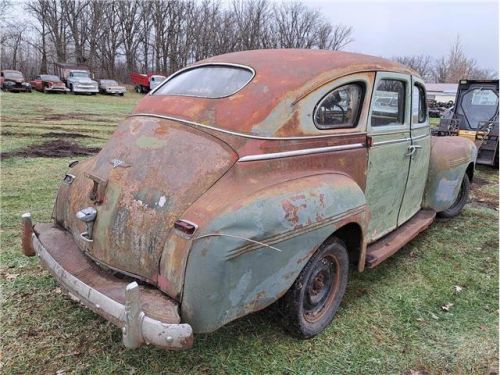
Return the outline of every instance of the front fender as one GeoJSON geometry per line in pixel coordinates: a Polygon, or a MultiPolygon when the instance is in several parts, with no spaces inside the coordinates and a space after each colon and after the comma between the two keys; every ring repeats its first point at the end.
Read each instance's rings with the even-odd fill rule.
{"type": "Polygon", "coordinates": [[[194,239],[187,263],[182,304],[183,321],[188,322],[196,332],[209,332],[235,319],[268,306],[286,293],[316,249],[338,228],[348,222],[358,222],[364,230],[367,216],[367,207],[363,191],[350,177],[339,174],[322,174],[281,183],[256,192],[240,201],[228,205],[194,239]]]}
{"type": "Polygon", "coordinates": [[[441,137],[433,136],[431,143],[431,151],[428,176],[424,196],[423,207],[432,209],[438,212],[440,212],[450,208],[457,198],[463,178],[469,165],[475,163],[477,155],[477,149],[474,143],[467,139],[462,137],[453,136],[447,137],[441,137]]]}

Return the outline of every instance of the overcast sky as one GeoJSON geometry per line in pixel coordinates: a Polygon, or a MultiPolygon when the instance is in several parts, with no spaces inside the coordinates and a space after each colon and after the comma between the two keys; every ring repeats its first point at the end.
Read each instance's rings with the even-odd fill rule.
{"type": "Polygon", "coordinates": [[[472,1],[378,1],[351,1],[309,0],[304,2],[313,8],[320,8],[325,17],[333,23],[349,25],[354,29],[354,41],[344,50],[386,57],[423,54],[439,57],[447,54],[450,46],[459,34],[466,54],[475,59],[480,67],[498,70],[499,58],[499,1],[486,2],[472,1]]]}

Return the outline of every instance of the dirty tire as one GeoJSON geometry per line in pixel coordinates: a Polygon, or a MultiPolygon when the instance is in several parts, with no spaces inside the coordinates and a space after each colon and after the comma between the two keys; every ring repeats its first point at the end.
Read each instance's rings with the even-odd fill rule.
{"type": "Polygon", "coordinates": [[[312,338],[324,330],[331,322],[338,309],[346,289],[348,277],[349,261],[346,247],[342,240],[332,238],[323,244],[312,257],[301,272],[293,285],[283,298],[282,306],[288,325],[287,329],[292,335],[302,339],[312,338]]]}
{"type": "Polygon", "coordinates": [[[461,184],[460,190],[458,195],[455,201],[451,207],[446,210],[440,212],[439,211],[437,215],[442,218],[451,218],[455,217],[460,213],[467,202],[469,197],[470,187],[470,182],[469,178],[467,174],[465,174],[461,184]]]}

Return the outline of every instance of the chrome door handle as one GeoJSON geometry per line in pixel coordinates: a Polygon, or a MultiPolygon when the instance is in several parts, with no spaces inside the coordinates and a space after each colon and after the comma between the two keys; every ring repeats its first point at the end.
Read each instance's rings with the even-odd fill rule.
{"type": "Polygon", "coordinates": [[[409,152],[404,155],[409,157],[413,156],[415,154],[416,150],[422,148],[422,146],[418,145],[409,145],[408,148],[409,152]]]}

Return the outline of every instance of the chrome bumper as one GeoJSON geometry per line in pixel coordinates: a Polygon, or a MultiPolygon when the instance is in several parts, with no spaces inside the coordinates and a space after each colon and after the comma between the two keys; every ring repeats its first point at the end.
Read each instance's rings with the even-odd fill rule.
{"type": "Polygon", "coordinates": [[[87,284],[61,266],[45,247],[34,232],[30,214],[24,214],[22,218],[23,222],[23,253],[28,256],[37,254],[45,266],[58,281],[71,297],[118,326],[122,328],[124,345],[128,348],[137,348],[144,344],[151,344],[166,349],[179,350],[191,348],[193,341],[193,333],[190,324],[172,324],[151,318],[142,311],[140,300],[140,286],[134,281],[125,286],[125,304],[119,302],[87,284]],[[26,241],[31,236],[31,241],[26,241]]]}

